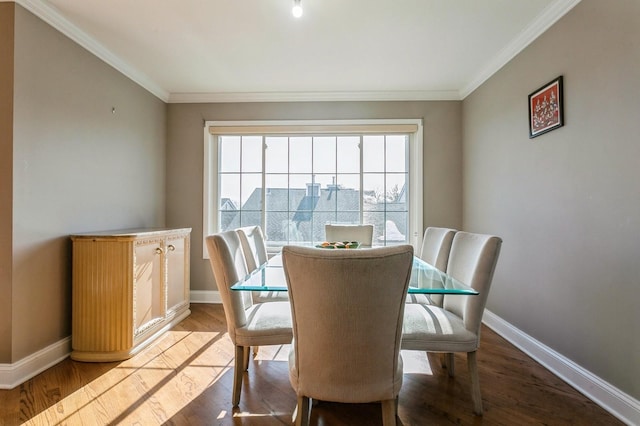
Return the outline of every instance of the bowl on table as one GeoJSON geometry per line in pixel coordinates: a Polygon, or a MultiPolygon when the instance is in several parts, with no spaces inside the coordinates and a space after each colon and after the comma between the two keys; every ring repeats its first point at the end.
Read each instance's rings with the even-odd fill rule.
{"type": "Polygon", "coordinates": [[[360,243],[356,241],[339,241],[337,242],[324,242],[316,246],[317,248],[330,249],[356,249],[360,247],[360,243]]]}

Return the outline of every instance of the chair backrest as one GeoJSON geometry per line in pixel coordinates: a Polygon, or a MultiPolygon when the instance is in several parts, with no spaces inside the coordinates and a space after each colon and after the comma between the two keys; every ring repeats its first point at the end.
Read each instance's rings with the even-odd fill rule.
{"type": "Polygon", "coordinates": [[[446,272],[447,265],[452,244],[453,238],[457,230],[448,228],[432,227],[427,227],[424,233],[420,256],[421,259],[434,266],[438,269],[446,272]]]}
{"type": "Polygon", "coordinates": [[[293,346],[297,383],[292,382],[297,394],[328,401],[347,402],[370,402],[396,398],[402,382],[402,364],[399,355],[404,307],[412,265],[413,249],[409,244],[363,250],[326,250],[294,246],[284,246],[282,254],[292,312],[294,341],[293,346]]]}
{"type": "Polygon", "coordinates": [[[445,295],[443,305],[444,309],[450,311],[463,318],[466,329],[479,335],[482,317],[487,300],[502,241],[499,237],[488,235],[464,232],[460,231],[455,234],[453,240],[447,268],[447,274],[470,286],[480,293],[476,296],[467,296],[445,295]]]}
{"type": "Polygon", "coordinates": [[[240,238],[241,243],[246,261],[248,271],[252,272],[260,266],[268,261],[267,250],[263,232],[260,226],[250,226],[236,229],[240,238]]]}
{"type": "Polygon", "coordinates": [[[364,247],[371,247],[373,242],[373,233],[374,229],[373,225],[345,225],[325,224],[325,235],[326,241],[332,242],[339,241],[358,241],[364,247]]]}
{"type": "Polygon", "coordinates": [[[231,340],[235,345],[235,329],[245,325],[248,321],[244,311],[253,304],[250,292],[229,290],[231,286],[248,274],[246,262],[239,237],[236,231],[232,230],[206,237],[206,245],[213,273],[223,304],[228,330],[231,340]]]}

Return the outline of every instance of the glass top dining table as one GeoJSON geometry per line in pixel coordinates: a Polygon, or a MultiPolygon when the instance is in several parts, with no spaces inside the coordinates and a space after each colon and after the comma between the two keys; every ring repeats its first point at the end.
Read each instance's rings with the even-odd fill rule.
{"type": "MultiPolygon", "coordinates": [[[[438,294],[461,295],[479,295],[477,291],[419,258],[414,256],[408,294],[438,294]]],[[[230,290],[241,291],[288,291],[281,255],[277,254],[253,272],[232,286],[230,290]]]]}

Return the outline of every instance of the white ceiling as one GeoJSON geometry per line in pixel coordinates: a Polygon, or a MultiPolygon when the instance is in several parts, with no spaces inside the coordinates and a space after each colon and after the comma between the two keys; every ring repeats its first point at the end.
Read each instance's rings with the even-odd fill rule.
{"type": "Polygon", "coordinates": [[[420,100],[463,99],[581,0],[302,0],[304,15],[298,20],[291,15],[292,0],[15,0],[116,68],[164,101],[173,102],[267,101],[306,100],[420,100]]]}

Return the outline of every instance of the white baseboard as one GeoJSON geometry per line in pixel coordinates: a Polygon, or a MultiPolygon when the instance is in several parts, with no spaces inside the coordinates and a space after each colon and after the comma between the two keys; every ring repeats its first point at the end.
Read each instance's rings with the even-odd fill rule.
{"type": "Polygon", "coordinates": [[[69,356],[71,349],[71,337],[67,337],[35,353],[28,356],[13,364],[0,364],[0,389],[12,389],[43,371],[62,361],[69,356]]]}
{"type": "Polygon", "coordinates": [[[521,331],[492,312],[485,310],[483,321],[486,325],[563,380],[626,424],[631,425],[640,425],[640,401],[636,400],[562,355],[521,331]]]}
{"type": "MultiPolygon", "coordinates": [[[[71,337],[69,336],[37,352],[26,357],[15,363],[9,364],[0,364],[0,389],[12,389],[30,379],[45,370],[60,362],[69,356],[72,350],[71,337]]],[[[191,291],[191,303],[221,303],[219,292],[215,291],[191,291]]],[[[173,319],[169,324],[156,334],[161,333],[170,328],[189,314],[188,310],[181,316],[173,319]]]]}
{"type": "Polygon", "coordinates": [[[218,291],[208,291],[192,290],[190,293],[190,303],[208,303],[221,304],[222,302],[220,295],[218,291]]]}

